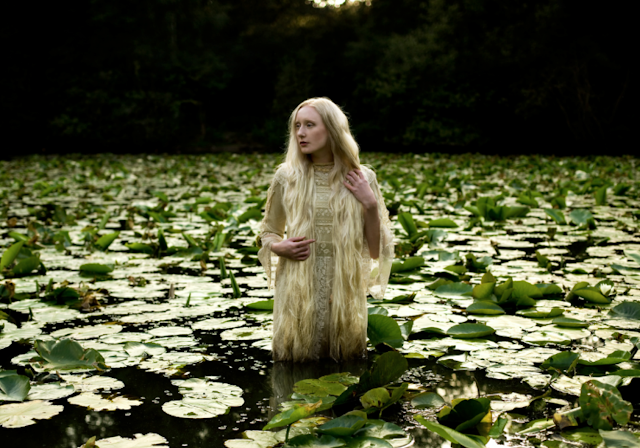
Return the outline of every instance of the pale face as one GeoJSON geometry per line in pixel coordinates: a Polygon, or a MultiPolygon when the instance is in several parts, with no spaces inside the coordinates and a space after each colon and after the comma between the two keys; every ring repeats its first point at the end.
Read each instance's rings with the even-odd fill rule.
{"type": "Polygon", "coordinates": [[[333,161],[333,155],[329,143],[329,135],[320,115],[312,106],[304,106],[297,112],[295,125],[297,141],[300,149],[303,154],[310,155],[313,162],[318,163],[328,163],[333,161]]]}

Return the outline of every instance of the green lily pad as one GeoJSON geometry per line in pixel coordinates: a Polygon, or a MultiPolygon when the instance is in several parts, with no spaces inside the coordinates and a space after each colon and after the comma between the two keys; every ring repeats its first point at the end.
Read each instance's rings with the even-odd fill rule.
{"type": "Polygon", "coordinates": [[[552,323],[560,327],[575,328],[587,328],[591,323],[576,319],[564,317],[557,317],[552,320],[552,323]]]}
{"type": "Polygon", "coordinates": [[[272,298],[271,300],[267,300],[254,302],[245,305],[247,308],[252,309],[263,311],[273,311],[274,304],[274,300],[272,298]]]}
{"type": "Polygon", "coordinates": [[[564,373],[574,370],[579,360],[580,354],[566,351],[559,353],[548,358],[542,363],[540,367],[547,370],[552,369],[564,373]]]}
{"type": "Polygon", "coordinates": [[[583,414],[589,425],[596,429],[601,429],[609,431],[613,429],[614,422],[624,426],[629,420],[633,411],[633,406],[628,402],[623,400],[617,388],[608,384],[596,380],[592,380],[583,384],[579,400],[583,414]]]}
{"type": "Polygon", "coordinates": [[[496,304],[492,302],[486,301],[476,301],[470,305],[466,308],[466,312],[470,314],[487,315],[498,315],[506,313],[503,308],[496,304]]]}
{"type": "Polygon", "coordinates": [[[442,407],[445,403],[444,399],[438,394],[433,392],[428,392],[417,395],[411,401],[412,406],[417,409],[434,408],[438,408],[442,407]]]}
{"type": "Polygon", "coordinates": [[[322,400],[318,400],[316,403],[302,404],[297,405],[286,411],[278,414],[271,419],[268,424],[264,426],[263,430],[266,430],[289,425],[303,418],[306,418],[314,414],[322,404],[322,400]]]}
{"type": "Polygon", "coordinates": [[[484,448],[485,445],[473,439],[468,436],[446,426],[426,420],[427,419],[420,415],[415,415],[414,417],[417,421],[428,429],[428,430],[436,433],[446,440],[452,443],[456,443],[466,448],[484,448]]]}
{"type": "Polygon", "coordinates": [[[316,428],[319,433],[331,435],[335,437],[348,437],[354,434],[358,430],[363,427],[367,420],[367,416],[366,413],[359,411],[351,411],[316,428]]]}
{"type": "Polygon", "coordinates": [[[554,318],[562,315],[564,311],[562,308],[556,307],[551,308],[547,307],[536,307],[517,311],[516,315],[532,318],[536,318],[545,319],[554,318]]]}
{"type": "Polygon", "coordinates": [[[300,381],[295,384],[293,389],[295,393],[316,397],[325,397],[329,395],[338,396],[344,392],[347,388],[344,384],[336,381],[328,381],[321,379],[309,379],[300,381]]]}
{"type": "Polygon", "coordinates": [[[404,342],[400,328],[397,322],[393,318],[379,314],[370,314],[368,317],[367,335],[373,347],[381,343],[385,343],[395,348],[401,348],[404,342]]]}
{"type": "Polygon", "coordinates": [[[43,367],[48,370],[92,369],[104,370],[108,368],[105,364],[104,359],[100,353],[93,349],[83,349],[81,345],[70,339],[63,339],[59,341],[52,340],[46,341],[37,340],[34,345],[35,349],[40,356],[43,367]]]}
{"type": "Polygon", "coordinates": [[[635,448],[640,446],[640,439],[637,434],[625,431],[618,430],[616,431],[608,431],[600,429],[599,433],[603,440],[606,448],[635,448]]]}
{"type": "Polygon", "coordinates": [[[467,339],[470,338],[478,338],[490,335],[496,331],[494,329],[486,325],[482,324],[465,323],[463,324],[459,324],[452,327],[447,331],[447,335],[457,338],[467,339]]]}
{"type": "Polygon", "coordinates": [[[439,219],[434,219],[428,222],[427,226],[431,227],[450,228],[455,228],[459,226],[452,220],[448,218],[441,218],[439,219]]]}
{"type": "Polygon", "coordinates": [[[23,401],[27,396],[31,387],[27,376],[19,375],[13,370],[9,371],[0,371],[0,401],[23,401]]]}
{"type": "Polygon", "coordinates": [[[625,301],[617,305],[610,310],[610,313],[615,316],[625,318],[627,319],[640,320],[640,303],[634,302],[625,301]]]}
{"type": "Polygon", "coordinates": [[[471,296],[473,290],[473,286],[465,283],[451,283],[439,286],[434,292],[437,296],[448,298],[456,298],[456,299],[464,297],[471,296]]]}
{"type": "Polygon", "coordinates": [[[88,274],[92,274],[103,275],[108,274],[114,270],[114,267],[112,266],[96,263],[88,263],[80,266],[79,268],[80,272],[88,274]]]}

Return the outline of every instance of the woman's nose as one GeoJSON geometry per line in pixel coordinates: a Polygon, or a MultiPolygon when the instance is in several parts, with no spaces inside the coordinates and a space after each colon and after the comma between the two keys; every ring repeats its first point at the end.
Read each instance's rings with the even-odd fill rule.
{"type": "Polygon", "coordinates": [[[301,126],[299,129],[298,127],[297,134],[298,136],[302,136],[305,135],[304,130],[303,126],[302,128],[301,126]]]}

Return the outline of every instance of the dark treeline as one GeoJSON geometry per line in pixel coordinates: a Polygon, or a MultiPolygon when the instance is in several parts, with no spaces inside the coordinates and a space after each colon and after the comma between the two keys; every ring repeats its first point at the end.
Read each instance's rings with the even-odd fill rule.
{"type": "Polygon", "coordinates": [[[638,121],[634,103],[636,77],[631,65],[635,58],[631,3],[558,0],[380,0],[322,8],[301,0],[71,0],[36,4],[15,1],[6,9],[2,33],[5,46],[2,103],[6,138],[11,138],[16,151],[124,151],[162,151],[219,146],[282,148],[289,112],[302,100],[312,96],[328,96],[346,109],[363,149],[376,151],[424,148],[505,148],[515,151],[548,152],[550,148],[602,145],[629,153],[632,126],[638,121]]]}

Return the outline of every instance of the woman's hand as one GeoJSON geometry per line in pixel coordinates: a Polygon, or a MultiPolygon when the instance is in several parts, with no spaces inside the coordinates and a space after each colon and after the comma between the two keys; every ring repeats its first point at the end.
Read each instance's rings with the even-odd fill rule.
{"type": "Polygon", "coordinates": [[[361,170],[356,169],[349,172],[346,176],[346,181],[343,182],[345,186],[366,209],[377,208],[377,202],[373,192],[369,184],[361,170]]]}
{"type": "Polygon", "coordinates": [[[272,244],[271,249],[276,255],[295,261],[305,261],[310,255],[310,244],[315,242],[315,239],[304,239],[307,237],[292,237],[277,243],[272,244]]]}

